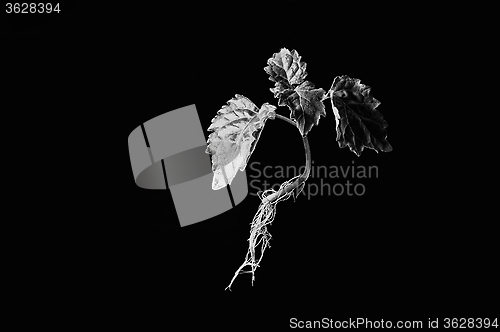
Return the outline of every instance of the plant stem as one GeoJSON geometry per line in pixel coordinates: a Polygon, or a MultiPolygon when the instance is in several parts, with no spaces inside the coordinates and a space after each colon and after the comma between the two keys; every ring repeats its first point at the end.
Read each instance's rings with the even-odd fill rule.
{"type": "MultiPolygon", "coordinates": [[[[302,136],[303,141],[305,150],[306,162],[306,167],[303,173],[294,182],[289,185],[283,190],[274,193],[264,198],[262,202],[266,202],[270,203],[288,193],[293,190],[306,181],[310,173],[311,165],[311,154],[307,136],[302,136]]],[[[285,121],[291,124],[295,127],[297,127],[295,122],[290,119],[279,114],[275,114],[275,117],[285,121]]]]}

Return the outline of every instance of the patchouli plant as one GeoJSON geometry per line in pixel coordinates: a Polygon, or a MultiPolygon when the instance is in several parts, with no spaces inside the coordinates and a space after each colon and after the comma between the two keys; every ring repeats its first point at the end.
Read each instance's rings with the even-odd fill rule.
{"type": "Polygon", "coordinates": [[[277,203],[287,199],[291,196],[296,199],[303,189],[311,169],[311,154],[307,137],[314,125],[318,126],[321,116],[326,116],[324,101],[330,99],[331,104],[336,123],[336,139],[340,148],[347,147],[359,157],[365,147],[377,151],[389,152],[393,149],[386,139],[387,123],[377,109],[381,103],[370,95],[370,87],[363,84],[357,79],[346,76],[337,76],[333,81],[331,88],[326,92],[321,88],[315,88],[313,83],[305,79],[307,75],[306,65],[296,51],[284,48],[267,60],[267,65],[264,69],[275,86],[270,89],[278,101],[278,107],[287,107],[290,111],[289,118],[276,113],[277,107],[266,103],[259,108],[247,98],[238,94],[217,112],[208,129],[210,133],[206,152],[211,155],[213,175],[212,189],[217,190],[231,183],[238,170],[244,170],[255,148],[267,120],[277,118],[285,121],[296,127],[302,137],[305,151],[306,165],[304,173],[283,183],[277,191],[270,189],[258,193],[261,200],[258,210],[251,223],[249,246],[244,262],[237,270],[227,288],[230,288],[236,277],[241,273],[252,273],[252,285],[255,278],[255,271],[262,259],[265,250],[269,245],[271,236],[266,227],[274,220],[277,203]]]}

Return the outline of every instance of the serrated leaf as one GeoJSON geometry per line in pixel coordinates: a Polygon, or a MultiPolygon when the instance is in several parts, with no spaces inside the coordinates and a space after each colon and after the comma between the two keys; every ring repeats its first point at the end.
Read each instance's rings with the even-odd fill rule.
{"type": "Polygon", "coordinates": [[[288,106],[291,112],[290,114],[290,118],[295,121],[302,136],[306,136],[313,126],[318,124],[321,116],[326,116],[323,102],[325,94],[325,92],[322,88],[315,89],[313,83],[306,81],[293,90],[289,90],[283,93],[282,97],[279,101],[279,106],[288,106]]]}
{"type": "Polygon", "coordinates": [[[370,95],[370,87],[360,83],[360,79],[354,79],[345,75],[336,77],[329,92],[335,117],[336,123],[337,140],[340,148],[349,146],[350,150],[359,157],[365,147],[378,151],[388,152],[392,151],[392,147],[386,139],[386,129],[388,125],[380,113],[376,109],[381,103],[370,95]]]}
{"type": "Polygon", "coordinates": [[[267,119],[274,119],[276,107],[267,103],[263,104],[260,110],[246,97],[238,94],[219,110],[209,126],[208,131],[212,131],[207,141],[208,145],[206,151],[212,158],[212,170],[214,173],[212,189],[217,190],[222,188],[231,183],[235,176],[238,170],[244,171],[250,157],[254,150],[259,138],[262,130],[267,119]]]}
{"type": "Polygon", "coordinates": [[[270,75],[269,79],[275,83],[275,87],[270,89],[278,100],[278,106],[287,106],[290,111],[290,119],[294,120],[302,136],[306,136],[313,126],[319,123],[320,116],[326,116],[323,101],[325,98],[325,91],[322,89],[315,89],[313,83],[304,80],[307,75],[306,69],[307,64],[300,61],[302,59],[295,50],[290,51],[283,47],[280,52],[275,54],[267,61],[268,66],[263,69],[270,75]]]}
{"type": "Polygon", "coordinates": [[[293,89],[302,83],[307,75],[306,69],[307,65],[306,63],[300,61],[301,59],[296,50],[289,51],[288,49],[282,48],[279,53],[274,53],[272,58],[267,61],[268,65],[263,69],[270,75],[269,79],[275,83],[275,88],[270,90],[274,93],[276,98],[279,98],[280,93],[288,89],[293,89]]]}

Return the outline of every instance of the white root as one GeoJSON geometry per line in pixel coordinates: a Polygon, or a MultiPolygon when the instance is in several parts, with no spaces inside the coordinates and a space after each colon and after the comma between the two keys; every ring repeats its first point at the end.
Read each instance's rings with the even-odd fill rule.
{"type": "Polygon", "coordinates": [[[271,236],[267,229],[267,225],[269,225],[273,222],[276,212],[276,204],[281,201],[287,200],[293,193],[293,190],[281,196],[280,196],[287,186],[293,183],[298,177],[296,176],[281,185],[277,192],[272,189],[269,189],[263,192],[259,192],[259,198],[261,199],[261,203],[257,212],[251,224],[250,236],[248,240],[249,246],[244,262],[236,271],[230,283],[226,288],[231,290],[231,286],[233,282],[239,274],[248,273],[252,273],[252,286],[255,279],[255,271],[263,257],[265,249],[270,246],[269,241],[270,243],[271,236]],[[277,193],[280,198],[270,201],[264,198],[277,193]],[[256,250],[260,245],[260,256],[257,255],[256,250]],[[243,269],[249,265],[250,270],[245,270],[243,269]]]}

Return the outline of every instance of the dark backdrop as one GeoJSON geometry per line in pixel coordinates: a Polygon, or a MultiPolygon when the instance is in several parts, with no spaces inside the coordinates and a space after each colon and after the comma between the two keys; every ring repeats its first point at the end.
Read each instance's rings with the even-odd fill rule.
{"type": "MultiPolygon", "coordinates": [[[[483,302],[487,276],[487,240],[478,248],[473,231],[453,218],[435,175],[444,176],[441,164],[428,155],[431,147],[421,141],[426,131],[414,104],[421,99],[410,88],[427,65],[426,38],[416,24],[418,17],[410,7],[394,13],[388,9],[294,1],[261,4],[192,3],[169,5],[147,4],[88,5],[80,1],[62,8],[60,15],[48,17],[8,16],[4,26],[15,73],[9,82],[14,91],[29,91],[16,104],[30,119],[36,141],[36,158],[40,163],[35,194],[44,202],[36,215],[46,222],[26,231],[43,244],[36,250],[24,249],[28,258],[51,282],[65,287],[68,300],[89,296],[102,316],[114,312],[158,311],[173,320],[194,313],[183,323],[191,325],[199,314],[214,313],[216,317],[257,325],[264,323],[286,328],[291,317],[307,320],[328,318],[423,319],[441,317],[456,307],[468,314],[483,302]],[[381,103],[379,109],[388,123],[388,140],[395,149],[388,154],[365,150],[359,159],[346,148],[340,149],[335,139],[335,121],[329,102],[325,102],[327,115],[308,135],[315,165],[378,166],[378,178],[356,180],[367,189],[362,197],[330,194],[278,203],[277,216],[269,228],[272,238],[252,287],[249,274],[238,276],[230,292],[224,290],[245,257],[249,227],[260,201],[251,195],[233,210],[207,221],[180,229],[169,193],[139,189],[134,183],[128,155],[127,136],[140,124],[158,115],[194,103],[206,129],[219,108],[236,94],[242,94],[259,106],[266,102],[277,104],[269,89],[273,86],[264,70],[267,59],[283,47],[297,50],[307,64],[308,80],[328,91],[335,76],[347,74],[372,87],[372,93],[381,103]],[[43,242],[36,234],[40,228],[49,235],[43,242]]],[[[251,160],[263,165],[300,166],[305,162],[303,146],[298,131],[281,120],[268,121],[251,160]]],[[[287,108],[278,108],[277,112],[288,117],[287,108]]],[[[320,185],[320,178],[311,178],[308,183],[320,185]]],[[[331,185],[346,179],[325,179],[331,185]]]]}

